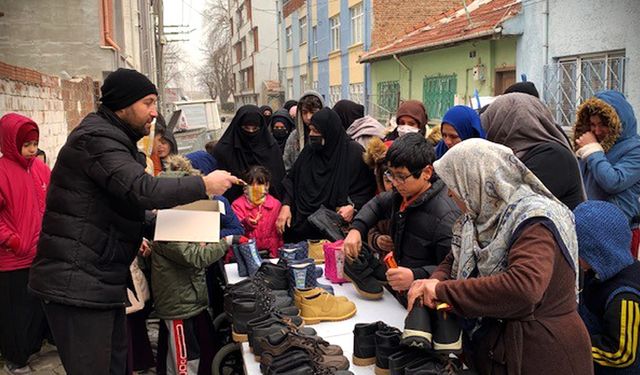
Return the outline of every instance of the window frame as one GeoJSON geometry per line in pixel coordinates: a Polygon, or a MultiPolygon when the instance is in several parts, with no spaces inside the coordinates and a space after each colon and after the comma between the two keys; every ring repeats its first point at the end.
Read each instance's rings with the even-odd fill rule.
{"type": "Polygon", "coordinates": [[[340,50],[341,46],[340,45],[340,15],[333,16],[329,19],[330,23],[330,27],[331,43],[330,47],[332,52],[340,50]]]}
{"type": "Polygon", "coordinates": [[[364,7],[362,2],[355,5],[349,9],[351,30],[350,41],[351,45],[362,43],[364,39],[364,7]],[[360,13],[356,13],[357,10],[360,13]]]}

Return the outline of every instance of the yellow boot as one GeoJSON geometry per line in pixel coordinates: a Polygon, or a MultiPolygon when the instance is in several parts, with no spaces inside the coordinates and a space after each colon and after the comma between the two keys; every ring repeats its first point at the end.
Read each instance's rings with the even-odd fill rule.
{"type": "Polygon", "coordinates": [[[338,321],[345,320],[355,315],[357,310],[354,303],[343,297],[337,297],[327,292],[321,288],[311,288],[307,289],[295,289],[295,293],[294,300],[300,311],[300,316],[304,319],[305,323],[310,325],[319,323],[323,321],[338,321]]]}
{"type": "Polygon", "coordinates": [[[323,244],[329,242],[323,239],[321,240],[308,240],[308,254],[310,258],[314,259],[316,264],[323,264],[325,260],[323,246],[323,244]]]}

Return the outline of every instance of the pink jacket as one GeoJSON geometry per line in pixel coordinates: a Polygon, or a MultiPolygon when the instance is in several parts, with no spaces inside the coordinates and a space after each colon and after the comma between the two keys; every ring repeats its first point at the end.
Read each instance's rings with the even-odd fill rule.
{"type": "Polygon", "coordinates": [[[0,119],[0,145],[2,153],[0,160],[0,271],[11,271],[30,267],[36,254],[45,206],[46,193],[51,173],[49,169],[41,160],[34,158],[28,160],[21,155],[16,144],[16,137],[20,127],[30,123],[35,125],[31,119],[11,112],[0,119]]]}
{"type": "Polygon", "coordinates": [[[243,226],[245,230],[245,236],[251,238],[256,238],[257,249],[268,249],[272,257],[277,257],[277,250],[284,244],[281,235],[277,233],[276,222],[281,207],[281,203],[271,195],[267,195],[266,200],[259,208],[255,206],[243,195],[235,200],[232,205],[233,210],[243,226]],[[252,224],[248,219],[257,217],[260,212],[261,216],[257,225],[252,224]]]}

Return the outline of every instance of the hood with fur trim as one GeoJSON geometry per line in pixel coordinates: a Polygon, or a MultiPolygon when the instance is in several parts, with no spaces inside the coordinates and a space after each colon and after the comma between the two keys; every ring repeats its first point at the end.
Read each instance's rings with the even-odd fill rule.
{"type": "Polygon", "coordinates": [[[600,92],[593,97],[586,100],[582,103],[577,112],[577,117],[574,129],[573,142],[586,132],[590,131],[590,116],[599,115],[603,121],[611,130],[608,136],[600,143],[606,153],[612,148],[614,144],[637,135],[637,123],[631,106],[627,101],[623,94],[618,92],[609,90],[600,92]]]}
{"type": "Polygon", "coordinates": [[[386,154],[389,146],[379,138],[373,137],[369,142],[363,156],[364,161],[374,172],[378,192],[384,192],[383,174],[386,154]]]}
{"type": "Polygon", "coordinates": [[[166,161],[166,171],[162,173],[163,176],[168,177],[196,176],[202,175],[201,171],[194,168],[189,160],[185,157],[181,155],[170,155],[166,161]]]}

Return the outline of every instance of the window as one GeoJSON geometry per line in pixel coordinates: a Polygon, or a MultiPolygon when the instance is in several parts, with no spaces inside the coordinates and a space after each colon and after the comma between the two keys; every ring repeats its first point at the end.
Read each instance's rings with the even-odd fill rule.
{"type": "Polygon", "coordinates": [[[236,15],[237,21],[236,25],[238,31],[242,26],[244,23],[244,17],[243,12],[244,14],[244,9],[243,5],[240,5],[236,12],[236,15]]]}
{"type": "Polygon", "coordinates": [[[259,51],[258,33],[258,29],[256,26],[253,30],[254,52],[255,51],[259,51]]]}
{"type": "Polygon", "coordinates": [[[362,83],[356,83],[354,84],[350,84],[349,87],[349,98],[353,101],[360,104],[364,104],[364,84],[362,83]]]}
{"type": "Polygon", "coordinates": [[[253,34],[253,32],[251,32],[247,34],[246,39],[246,43],[247,53],[250,54],[253,52],[252,48],[254,47],[253,34]]]}
{"type": "Polygon", "coordinates": [[[340,22],[339,15],[334,17],[333,16],[330,20],[331,40],[331,51],[339,50],[340,48],[340,22]]]}
{"type": "Polygon", "coordinates": [[[308,90],[307,79],[307,75],[305,74],[300,76],[300,82],[301,92],[304,92],[308,90]]]}
{"type": "Polygon", "coordinates": [[[427,110],[429,117],[441,119],[449,108],[453,106],[457,87],[457,80],[456,75],[449,75],[447,76],[435,76],[425,77],[423,81],[423,102],[427,110]]]}
{"type": "Polygon", "coordinates": [[[359,43],[363,42],[363,23],[364,19],[363,14],[363,3],[360,3],[351,8],[350,7],[351,29],[351,45],[359,43]]]}
{"type": "Polygon", "coordinates": [[[303,17],[299,19],[299,36],[300,44],[307,42],[307,17],[303,17]]]}
{"type": "Polygon", "coordinates": [[[234,45],[234,47],[236,54],[236,63],[239,63],[242,59],[242,51],[241,44],[239,41],[238,43],[234,45]]]}
{"type": "Polygon", "coordinates": [[[330,86],[330,99],[331,107],[341,99],[341,85],[337,85],[333,86],[330,86]]]}
{"type": "Polygon", "coordinates": [[[317,57],[318,53],[317,54],[318,48],[318,41],[317,30],[317,26],[313,26],[312,29],[312,57],[317,57]]]}
{"type": "Polygon", "coordinates": [[[288,98],[292,98],[294,97],[293,86],[293,79],[288,79],[287,82],[287,86],[288,98]]]}
{"type": "Polygon", "coordinates": [[[241,57],[244,58],[247,56],[247,46],[246,37],[243,37],[241,41],[241,57]]]}
{"type": "Polygon", "coordinates": [[[585,100],[601,90],[613,90],[624,92],[625,88],[625,73],[627,62],[624,51],[597,54],[577,56],[566,58],[557,59],[555,63],[546,65],[544,71],[544,86],[543,97],[545,102],[555,117],[557,123],[566,128],[570,128],[576,120],[576,109],[585,100]]]}
{"type": "Polygon", "coordinates": [[[380,110],[386,114],[391,114],[396,112],[399,104],[400,90],[399,81],[384,81],[378,83],[378,94],[377,103],[380,108],[380,110]]]}
{"type": "Polygon", "coordinates": [[[319,83],[316,79],[315,81],[313,81],[312,85],[312,89],[316,91],[318,90],[319,83]]]}
{"type": "Polygon", "coordinates": [[[290,26],[286,28],[285,42],[285,46],[287,50],[291,49],[292,47],[292,31],[291,26],[290,26]]]}

